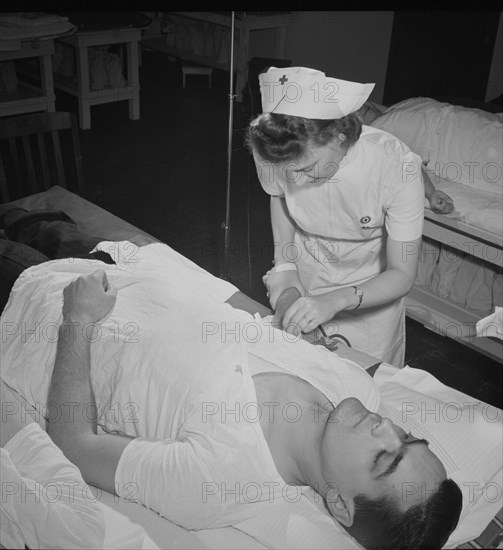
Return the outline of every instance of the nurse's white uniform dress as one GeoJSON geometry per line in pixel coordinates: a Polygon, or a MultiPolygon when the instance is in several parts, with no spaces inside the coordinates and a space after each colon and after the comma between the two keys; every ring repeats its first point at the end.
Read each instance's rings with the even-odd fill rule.
{"type": "MultiPolygon", "coordinates": [[[[388,236],[397,241],[412,241],[422,236],[424,205],[424,187],[421,174],[421,159],[404,144],[389,133],[363,125],[361,137],[348,151],[334,176],[327,182],[311,183],[307,175],[299,174],[296,181],[286,179],[284,168],[266,163],[255,156],[258,176],[265,191],[271,195],[285,198],[289,213],[296,226],[294,243],[287,248],[288,259],[297,264],[301,281],[309,295],[320,295],[342,287],[362,284],[386,269],[386,240],[388,236]]],[[[383,306],[339,313],[335,318],[323,326],[328,335],[338,333],[348,338],[352,346],[396,366],[403,366],[405,347],[405,300],[403,298],[383,306]]],[[[419,251],[410,249],[404,245],[403,256],[419,251]]]]}

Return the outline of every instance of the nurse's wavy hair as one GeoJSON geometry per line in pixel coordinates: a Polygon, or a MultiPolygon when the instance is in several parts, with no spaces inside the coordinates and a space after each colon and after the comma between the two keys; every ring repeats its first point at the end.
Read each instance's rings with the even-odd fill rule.
{"type": "Polygon", "coordinates": [[[439,549],[443,547],[458,523],[462,507],[462,494],[460,488],[453,480],[447,479],[440,484],[438,490],[424,502],[411,507],[404,512],[400,510],[395,500],[388,496],[373,500],[361,495],[355,497],[355,512],[353,526],[344,528],[367,550],[424,550],[439,549]]]}
{"type": "Polygon", "coordinates": [[[304,155],[308,146],[323,146],[335,139],[339,140],[339,134],[343,134],[346,139],[341,142],[342,146],[348,148],[359,140],[362,124],[358,116],[352,113],[340,119],[325,120],[315,119],[310,119],[288,115],[271,113],[263,113],[250,122],[246,137],[246,145],[251,152],[255,151],[262,159],[271,162],[280,162],[297,160],[304,155]]]}

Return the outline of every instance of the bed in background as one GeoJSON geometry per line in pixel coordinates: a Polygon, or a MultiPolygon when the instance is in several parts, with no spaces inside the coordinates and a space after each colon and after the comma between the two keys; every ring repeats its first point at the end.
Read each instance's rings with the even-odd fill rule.
{"type": "Polygon", "coordinates": [[[434,213],[426,200],[422,249],[416,282],[406,301],[407,315],[438,333],[455,339],[501,362],[503,358],[503,340],[490,337],[476,337],[475,324],[503,305],[503,192],[502,169],[503,141],[503,114],[455,105],[428,98],[411,98],[388,107],[370,103],[362,114],[364,122],[395,135],[420,156],[434,186],[452,197],[455,205],[454,213],[443,215],[434,213]]]}

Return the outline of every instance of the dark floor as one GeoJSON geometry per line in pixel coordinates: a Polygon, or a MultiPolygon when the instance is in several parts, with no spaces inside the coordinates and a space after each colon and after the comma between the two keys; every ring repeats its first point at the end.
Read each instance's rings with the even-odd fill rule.
{"type": "MultiPolygon", "coordinates": [[[[85,175],[87,186],[86,197],[165,242],[215,275],[223,275],[224,222],[226,213],[227,153],[229,110],[229,73],[215,71],[211,91],[205,76],[188,76],[186,90],[182,89],[180,66],[160,52],[144,51],[140,71],[141,93],[141,120],[129,121],[127,102],[94,106],[91,111],[92,129],[81,132],[85,175]]],[[[259,302],[267,304],[261,276],[271,266],[272,242],[267,196],[262,190],[256,176],[253,161],[243,146],[243,132],[256,106],[235,102],[233,111],[234,121],[230,213],[230,235],[228,261],[228,278],[244,292],[259,302]]],[[[502,382],[503,366],[448,338],[435,334],[413,321],[407,320],[406,364],[428,370],[443,382],[481,400],[503,408],[502,382]]],[[[77,112],[77,99],[58,91],[57,109],[77,112]]]]}

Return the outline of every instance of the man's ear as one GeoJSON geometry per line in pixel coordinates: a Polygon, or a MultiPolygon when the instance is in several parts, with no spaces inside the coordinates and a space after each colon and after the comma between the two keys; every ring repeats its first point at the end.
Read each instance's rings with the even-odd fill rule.
{"type": "Polygon", "coordinates": [[[354,520],[354,502],[353,498],[344,496],[339,492],[334,492],[333,494],[327,495],[326,502],[331,515],[345,527],[351,527],[354,520]]]}

